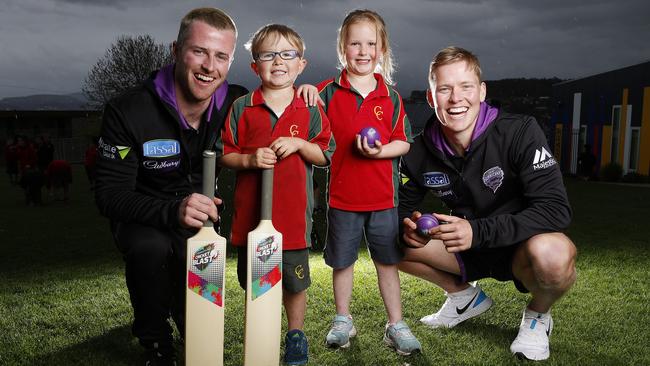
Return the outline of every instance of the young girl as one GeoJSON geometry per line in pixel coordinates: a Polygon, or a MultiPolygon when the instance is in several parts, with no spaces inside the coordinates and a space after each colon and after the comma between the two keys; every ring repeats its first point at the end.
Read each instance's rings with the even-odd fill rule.
{"type": "Polygon", "coordinates": [[[337,51],[342,70],[339,76],[321,83],[318,88],[325,107],[337,148],[332,158],[329,180],[328,237],[324,253],[326,263],[333,268],[333,288],[337,315],[326,338],[327,344],[332,347],[348,347],[356,332],[350,311],[353,282],[353,271],[360,242],[364,235],[377,272],[379,288],[388,316],[383,340],[400,354],[407,355],[422,348],[402,319],[399,278],[397,264],[401,258],[401,253],[395,243],[398,231],[397,202],[399,157],[409,151],[410,127],[400,96],[392,87],[393,62],[385,22],[376,12],[368,10],[355,10],[347,15],[339,31],[337,51]],[[381,138],[373,145],[358,134],[364,127],[373,127],[381,138]]]}

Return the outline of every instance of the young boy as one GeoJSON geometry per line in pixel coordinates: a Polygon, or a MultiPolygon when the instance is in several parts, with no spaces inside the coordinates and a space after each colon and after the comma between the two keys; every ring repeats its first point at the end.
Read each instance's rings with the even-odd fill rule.
{"type": "Polygon", "coordinates": [[[308,359],[308,346],[307,339],[302,331],[306,309],[306,290],[311,282],[309,274],[308,248],[310,244],[311,218],[313,208],[312,165],[324,166],[328,164],[334,148],[329,123],[321,107],[308,108],[302,99],[297,97],[294,87],[295,80],[305,67],[307,62],[303,57],[305,47],[302,39],[295,31],[283,25],[271,24],[259,29],[245,47],[251,51],[253,60],[251,67],[261,80],[261,87],[234,102],[216,147],[220,165],[238,171],[234,195],[234,212],[231,235],[232,244],[238,248],[238,277],[241,288],[246,288],[246,249],[247,233],[254,229],[259,220],[260,209],[258,197],[260,193],[261,169],[274,168],[273,209],[273,224],[283,235],[283,301],[288,321],[284,362],[291,365],[305,364],[308,359]]]}

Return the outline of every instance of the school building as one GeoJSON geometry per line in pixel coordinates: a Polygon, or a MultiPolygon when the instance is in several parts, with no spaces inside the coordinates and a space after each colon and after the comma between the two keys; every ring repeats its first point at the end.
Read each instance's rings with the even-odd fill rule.
{"type": "Polygon", "coordinates": [[[576,174],[578,157],[585,145],[589,145],[596,158],[596,170],[610,163],[617,163],[622,167],[623,173],[636,173],[647,176],[650,170],[650,61],[635,65],[579,79],[553,84],[552,120],[555,129],[550,142],[556,157],[565,173],[576,174]]]}

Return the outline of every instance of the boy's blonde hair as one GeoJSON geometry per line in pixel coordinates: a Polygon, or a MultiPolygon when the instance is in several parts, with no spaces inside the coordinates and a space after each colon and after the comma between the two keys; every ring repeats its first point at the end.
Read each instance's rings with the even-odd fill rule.
{"type": "Polygon", "coordinates": [[[271,37],[273,42],[277,41],[280,37],[284,37],[289,43],[295,47],[300,54],[300,57],[303,57],[306,49],[303,39],[298,33],[288,26],[280,24],[267,24],[256,31],[244,46],[248,50],[251,52],[251,57],[255,60],[257,56],[262,50],[260,50],[262,43],[271,37]]]}
{"type": "Polygon", "coordinates": [[[392,76],[396,65],[392,55],[386,24],[381,16],[374,11],[366,9],[357,9],[347,14],[338,32],[337,43],[337,51],[340,69],[346,68],[345,51],[345,44],[348,34],[350,25],[361,22],[369,22],[375,26],[378,40],[383,48],[383,52],[380,56],[380,60],[375,71],[381,73],[386,83],[392,86],[393,82],[392,76]]]}
{"type": "Polygon", "coordinates": [[[435,70],[439,67],[457,62],[464,61],[467,63],[467,67],[476,74],[480,83],[482,76],[479,60],[474,54],[467,50],[456,46],[449,46],[439,51],[434,57],[430,65],[429,70],[428,79],[431,87],[433,90],[435,83],[435,70]]]}
{"type": "Polygon", "coordinates": [[[231,17],[220,9],[207,7],[205,8],[197,8],[190,11],[182,18],[179,29],[176,44],[179,49],[182,48],[183,43],[187,37],[189,27],[193,21],[201,21],[219,30],[230,30],[234,32],[236,39],[237,37],[237,29],[234,22],[231,17]]]}

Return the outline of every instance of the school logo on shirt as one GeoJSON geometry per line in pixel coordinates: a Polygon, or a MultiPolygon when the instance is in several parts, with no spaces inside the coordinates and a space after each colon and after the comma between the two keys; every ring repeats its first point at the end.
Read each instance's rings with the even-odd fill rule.
{"type": "Polygon", "coordinates": [[[167,157],[176,156],[180,154],[180,145],[178,141],[174,140],[151,140],[143,143],[143,154],[145,157],[158,158],[163,158],[167,157]]]}
{"type": "Polygon", "coordinates": [[[373,111],[378,121],[383,119],[383,115],[384,113],[382,108],[383,107],[378,105],[373,108],[373,111]]]}
{"type": "Polygon", "coordinates": [[[482,179],[484,184],[494,192],[492,193],[496,193],[496,191],[502,184],[504,177],[504,171],[500,167],[496,166],[488,169],[484,173],[482,179]]]}
{"type": "Polygon", "coordinates": [[[534,170],[545,169],[554,165],[558,163],[556,161],[553,157],[543,146],[539,149],[535,149],[535,154],[532,165],[534,170]]]}
{"type": "Polygon", "coordinates": [[[451,183],[448,175],[444,173],[440,172],[427,172],[423,174],[424,182],[423,182],[426,187],[433,188],[439,188],[447,186],[451,183]]]}
{"type": "Polygon", "coordinates": [[[298,127],[298,125],[294,124],[292,126],[291,124],[289,131],[291,136],[293,137],[299,134],[298,127]]]}

